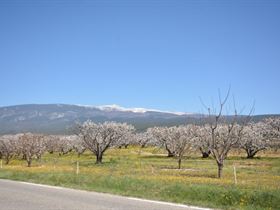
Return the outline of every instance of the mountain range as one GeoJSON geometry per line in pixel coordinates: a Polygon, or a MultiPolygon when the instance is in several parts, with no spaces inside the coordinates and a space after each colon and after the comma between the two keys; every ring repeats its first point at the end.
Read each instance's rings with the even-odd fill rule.
{"type": "MultiPolygon", "coordinates": [[[[204,115],[195,113],[187,113],[163,111],[153,109],[135,108],[126,108],[115,105],[96,106],[86,105],[51,104],[28,104],[24,105],[20,105],[0,107],[0,134],[16,133],[23,132],[31,132],[51,134],[68,134],[72,133],[74,125],[78,122],[83,122],[87,120],[91,120],[97,122],[111,121],[126,122],[134,125],[140,131],[153,126],[169,126],[190,123],[196,123],[200,122],[204,115]]],[[[252,118],[257,121],[269,116],[267,115],[257,115],[252,118]]]]}

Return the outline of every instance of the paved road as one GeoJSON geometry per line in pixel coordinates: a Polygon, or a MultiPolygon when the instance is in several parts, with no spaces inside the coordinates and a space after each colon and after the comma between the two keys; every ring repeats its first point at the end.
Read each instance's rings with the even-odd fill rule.
{"type": "Polygon", "coordinates": [[[5,180],[0,180],[0,210],[65,210],[136,210],[181,210],[204,209],[202,208],[194,207],[174,204],[154,201],[144,200],[139,199],[113,195],[103,193],[89,192],[80,190],[76,190],[58,187],[53,187],[45,185],[40,185],[21,182],[5,180]]]}

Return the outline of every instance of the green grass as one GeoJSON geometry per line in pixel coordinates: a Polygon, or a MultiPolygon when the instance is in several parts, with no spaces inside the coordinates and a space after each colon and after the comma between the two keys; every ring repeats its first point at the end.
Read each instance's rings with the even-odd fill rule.
{"type": "Polygon", "coordinates": [[[143,198],[175,202],[194,205],[225,209],[280,209],[280,159],[279,154],[265,153],[260,157],[250,160],[245,159],[238,154],[231,154],[225,164],[223,179],[216,179],[217,168],[213,159],[201,159],[198,154],[191,154],[183,160],[181,170],[177,170],[177,161],[173,158],[167,158],[163,151],[153,148],[146,148],[141,150],[137,147],[132,147],[128,149],[112,149],[107,152],[104,157],[104,164],[100,165],[94,165],[95,157],[88,152],[79,158],[74,153],[59,157],[56,153],[52,155],[48,154],[43,157],[41,162],[35,162],[32,168],[26,167],[26,163],[21,160],[12,160],[9,165],[4,165],[0,172],[0,178],[18,180],[88,190],[98,191],[143,198]],[[237,170],[237,185],[234,184],[233,169],[234,164],[237,170]],[[76,162],[79,161],[80,169],[79,175],[76,175],[76,162]]]}

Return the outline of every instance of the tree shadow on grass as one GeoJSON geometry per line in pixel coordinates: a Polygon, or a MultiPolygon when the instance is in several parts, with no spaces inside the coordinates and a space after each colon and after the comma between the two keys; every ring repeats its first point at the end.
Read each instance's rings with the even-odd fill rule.
{"type": "Polygon", "coordinates": [[[178,172],[178,176],[192,177],[207,178],[217,178],[216,174],[209,174],[209,171],[206,169],[188,168],[184,168],[178,169],[178,167],[170,166],[163,166],[165,167],[160,167],[158,168],[162,171],[173,172],[178,172]],[[184,173],[185,172],[187,173],[184,173]]]}
{"type": "Polygon", "coordinates": [[[167,155],[146,155],[144,156],[139,156],[139,158],[144,159],[162,159],[160,160],[164,159],[168,160],[171,159],[175,159],[175,157],[167,157],[167,155]]]}
{"type": "Polygon", "coordinates": [[[215,174],[209,174],[205,173],[201,174],[195,173],[197,174],[180,174],[181,176],[188,177],[204,178],[209,178],[214,179],[212,178],[216,179],[217,177],[217,175],[215,174]]]}

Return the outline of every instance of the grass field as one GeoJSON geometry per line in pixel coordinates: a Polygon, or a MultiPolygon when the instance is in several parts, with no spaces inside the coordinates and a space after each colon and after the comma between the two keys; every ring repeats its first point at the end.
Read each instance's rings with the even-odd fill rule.
{"type": "Polygon", "coordinates": [[[4,165],[0,172],[0,178],[10,179],[68,187],[87,190],[91,190],[151,199],[168,201],[224,209],[280,209],[280,154],[269,152],[262,153],[254,159],[249,160],[243,157],[245,153],[240,154],[235,152],[230,155],[226,162],[222,179],[216,179],[217,169],[215,162],[212,158],[204,159],[200,158],[199,154],[191,154],[182,161],[182,169],[177,170],[177,160],[174,158],[167,158],[163,151],[155,148],[147,148],[131,147],[127,149],[111,149],[107,151],[104,157],[104,164],[100,165],[95,165],[95,158],[92,154],[88,152],[79,157],[74,153],[61,156],[57,154],[45,154],[40,162],[34,162],[31,168],[26,167],[26,162],[22,160],[12,160],[9,165],[4,165]],[[234,164],[237,172],[237,184],[235,184],[233,170],[234,164]],[[77,160],[79,163],[79,174],[76,174],[77,166],[77,160]]]}

